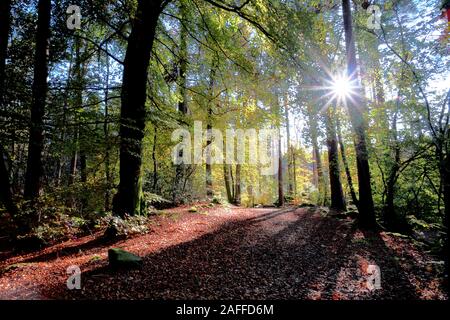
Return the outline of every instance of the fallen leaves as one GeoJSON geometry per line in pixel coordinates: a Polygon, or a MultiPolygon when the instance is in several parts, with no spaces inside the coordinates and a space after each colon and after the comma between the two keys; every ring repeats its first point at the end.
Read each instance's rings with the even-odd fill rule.
{"type": "Polygon", "coordinates": [[[1,263],[0,268],[22,263],[33,263],[33,267],[12,268],[0,275],[0,299],[38,298],[65,299],[328,299],[334,300],[349,299],[446,299],[442,290],[439,268],[430,265],[431,258],[413,246],[408,240],[388,234],[365,233],[355,229],[353,222],[322,215],[320,211],[304,209],[284,209],[266,208],[262,209],[226,208],[219,206],[208,208],[208,215],[190,212],[188,206],[171,209],[171,214],[159,216],[150,225],[151,233],[124,240],[119,240],[112,244],[99,241],[100,234],[73,240],[30,254],[12,257],[1,263]],[[111,246],[118,246],[143,258],[142,270],[114,271],[107,266],[106,253],[111,246]],[[82,290],[69,291],[65,286],[67,276],[65,272],[68,265],[80,265],[82,272],[82,290]],[[370,291],[366,284],[368,264],[377,264],[381,269],[382,289],[370,291]]]}

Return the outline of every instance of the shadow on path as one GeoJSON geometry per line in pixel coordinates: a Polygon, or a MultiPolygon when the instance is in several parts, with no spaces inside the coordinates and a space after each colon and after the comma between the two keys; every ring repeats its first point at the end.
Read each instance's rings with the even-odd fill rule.
{"type": "MultiPolygon", "coordinates": [[[[284,209],[273,212],[265,213],[249,219],[225,223],[215,231],[188,242],[172,246],[144,257],[142,270],[114,271],[105,266],[82,274],[83,291],[68,291],[63,285],[55,292],[46,292],[49,297],[59,299],[310,299],[312,293],[319,292],[322,299],[331,299],[336,286],[339,271],[352,256],[351,241],[354,232],[353,225],[349,222],[321,216],[306,209],[284,209]]],[[[393,263],[387,266],[381,266],[385,281],[392,279],[401,279],[401,292],[395,291],[387,285],[377,297],[384,298],[405,299],[414,297],[414,290],[402,277],[402,268],[393,263]]],[[[375,260],[379,254],[386,260],[386,255],[394,254],[387,249],[372,253],[375,260]]],[[[382,247],[380,242],[376,248],[382,247]]]]}

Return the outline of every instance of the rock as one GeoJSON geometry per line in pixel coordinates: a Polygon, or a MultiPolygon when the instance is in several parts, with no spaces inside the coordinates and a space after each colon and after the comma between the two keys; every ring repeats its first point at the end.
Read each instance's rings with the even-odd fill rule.
{"type": "Polygon", "coordinates": [[[195,207],[191,207],[188,211],[192,213],[198,212],[198,209],[194,206],[195,207]]]}
{"type": "Polygon", "coordinates": [[[142,260],[140,257],[133,254],[124,250],[117,248],[112,248],[108,250],[108,255],[109,265],[113,268],[137,268],[141,266],[142,264],[142,260]]]}

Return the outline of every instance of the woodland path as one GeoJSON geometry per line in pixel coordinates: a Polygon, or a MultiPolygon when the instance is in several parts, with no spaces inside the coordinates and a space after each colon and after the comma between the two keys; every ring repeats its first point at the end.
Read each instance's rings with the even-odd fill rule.
{"type": "Polygon", "coordinates": [[[200,213],[188,213],[188,207],[180,207],[154,219],[149,233],[128,239],[105,243],[100,233],[64,242],[34,253],[18,255],[3,252],[0,258],[0,299],[445,299],[439,285],[440,264],[416,248],[409,240],[388,234],[364,232],[357,229],[352,219],[338,219],[317,208],[266,208],[250,209],[231,207],[205,208],[200,213]],[[137,270],[113,271],[108,268],[107,251],[111,247],[119,247],[139,255],[144,259],[143,267],[137,270]],[[66,285],[66,268],[71,265],[79,265],[82,271],[82,290],[67,290],[66,285]],[[372,264],[379,266],[381,271],[381,289],[370,291],[367,287],[367,267],[372,264]]]}

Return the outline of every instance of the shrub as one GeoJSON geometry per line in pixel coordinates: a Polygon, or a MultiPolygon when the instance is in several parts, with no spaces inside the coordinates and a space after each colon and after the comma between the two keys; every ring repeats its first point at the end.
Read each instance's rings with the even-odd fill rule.
{"type": "Polygon", "coordinates": [[[142,199],[143,209],[144,207],[143,213],[148,214],[153,214],[155,208],[160,210],[162,209],[166,209],[173,206],[172,202],[171,202],[156,194],[148,192],[143,192],[142,199]]]}
{"type": "Polygon", "coordinates": [[[148,232],[148,219],[144,216],[132,216],[126,215],[123,219],[119,217],[110,215],[103,218],[103,222],[107,227],[107,233],[112,236],[123,236],[128,237],[137,234],[144,234],[148,232]]]}
{"type": "Polygon", "coordinates": [[[217,194],[212,198],[211,203],[216,204],[217,204],[221,205],[226,203],[227,201],[223,198],[221,194],[217,194]]]}

